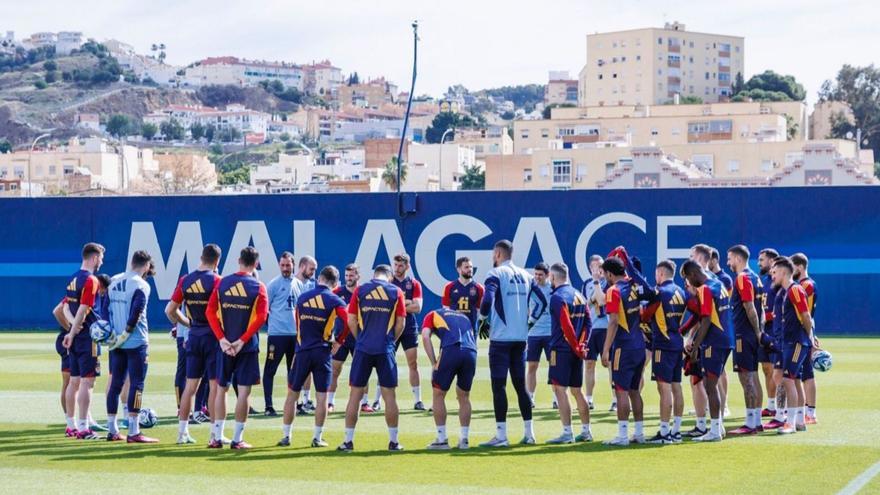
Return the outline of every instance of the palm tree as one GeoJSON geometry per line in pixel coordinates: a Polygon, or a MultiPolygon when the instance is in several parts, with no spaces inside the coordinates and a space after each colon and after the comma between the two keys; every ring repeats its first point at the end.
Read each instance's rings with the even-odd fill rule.
{"type": "MultiPolygon", "coordinates": [[[[386,164],[382,176],[383,182],[392,190],[397,190],[397,157],[392,157],[386,164]]],[[[407,172],[407,165],[404,163],[400,170],[401,183],[406,182],[407,172]]]]}

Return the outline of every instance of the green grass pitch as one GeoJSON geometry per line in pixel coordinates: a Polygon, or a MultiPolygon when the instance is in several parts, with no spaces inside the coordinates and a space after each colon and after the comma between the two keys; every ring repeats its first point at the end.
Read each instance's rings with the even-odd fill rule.
{"type": "MultiPolygon", "coordinates": [[[[607,412],[611,391],[605,386],[597,387],[592,421],[595,443],[552,447],[539,443],[559,434],[558,413],[550,408],[550,392],[546,385],[539,385],[535,415],[538,445],[495,450],[472,448],[468,451],[429,452],[423,449],[435,435],[431,416],[411,410],[412,398],[401,361],[401,442],[408,450],[400,453],[386,453],[387,435],[382,416],[362,416],[355,436],[356,452],[345,454],[332,451],[343,437],[342,413],[332,413],[324,432],[331,449],[309,448],[313,417],[296,418],[292,448],[274,447],[281,433],[281,418],[252,417],[244,436],[256,448],[247,452],[207,450],[208,425],[190,426],[198,445],[175,446],[177,426],[173,385],[176,349],[173,342],[162,332],[151,335],[150,367],[143,404],[158,412],[161,424],[148,432],[162,441],[157,445],[75,441],[63,437],[64,424],[58,398],[60,386],[59,360],[53,349],[55,333],[0,333],[0,493],[16,494],[35,493],[310,493],[437,494],[686,493],[835,493],[880,459],[877,426],[880,422],[880,374],[877,367],[880,339],[824,338],[823,342],[835,357],[834,370],[818,375],[820,424],[803,433],[784,437],[768,434],[704,445],[686,442],[680,445],[609,448],[600,443],[616,434],[616,418],[607,412]]],[[[494,432],[485,342],[481,342],[478,376],[473,389],[474,413],[471,429],[471,446],[489,438],[494,432]]],[[[731,373],[729,428],[742,424],[742,388],[731,373]]],[[[657,394],[652,382],[645,386],[646,434],[653,434],[657,426],[657,394]]],[[[92,407],[95,418],[103,423],[106,377],[99,378],[92,407]]],[[[517,440],[523,431],[511,388],[510,436],[517,440]]],[[[457,442],[458,428],[454,402],[450,399],[450,441],[457,442]]],[[[429,401],[428,362],[420,355],[424,400],[429,401]]],[[[276,403],[283,403],[286,379],[278,373],[275,390],[276,403]]],[[[880,493],[879,476],[863,487],[861,493],[880,493]]],[[[348,386],[341,386],[336,401],[338,410],[344,407],[348,386]]],[[[253,407],[263,410],[262,390],[254,390],[253,407]]],[[[543,362],[539,371],[539,383],[547,379],[543,362]]],[[[607,384],[607,372],[600,368],[598,380],[607,384]]],[[[695,418],[687,415],[685,425],[689,430],[695,418]]],[[[686,390],[687,411],[692,407],[686,390]]]]}

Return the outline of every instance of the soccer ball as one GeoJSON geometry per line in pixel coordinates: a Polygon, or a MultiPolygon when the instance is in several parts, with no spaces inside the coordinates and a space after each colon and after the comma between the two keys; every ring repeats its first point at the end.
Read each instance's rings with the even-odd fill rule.
{"type": "Polygon", "coordinates": [[[89,330],[92,340],[98,343],[105,343],[113,337],[114,333],[109,322],[105,320],[98,320],[90,326],[89,330]]]}
{"type": "Polygon", "coordinates": [[[831,369],[833,364],[832,355],[828,351],[822,350],[816,350],[812,355],[813,368],[818,371],[825,372],[831,369]]]}
{"type": "Polygon", "coordinates": [[[157,415],[154,410],[148,408],[144,408],[139,411],[138,419],[139,425],[143,428],[152,428],[157,424],[159,420],[157,415]]]}

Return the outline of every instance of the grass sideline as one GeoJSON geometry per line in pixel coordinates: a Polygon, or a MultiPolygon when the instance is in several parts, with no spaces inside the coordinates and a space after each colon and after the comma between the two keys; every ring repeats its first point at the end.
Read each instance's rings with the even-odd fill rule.
{"type": "MultiPolygon", "coordinates": [[[[535,421],[538,445],[496,450],[472,448],[468,451],[429,452],[423,449],[435,435],[431,416],[411,410],[412,400],[403,365],[398,396],[402,406],[401,441],[407,451],[393,454],[386,452],[387,434],[380,416],[362,417],[355,437],[356,451],[345,455],[332,450],[342,439],[342,413],[331,414],[325,432],[330,449],[310,449],[312,417],[296,418],[292,448],[274,447],[280,435],[280,418],[252,417],[244,437],[256,447],[249,452],[215,451],[204,448],[209,426],[190,426],[200,445],[175,446],[176,426],[173,380],[176,350],[173,342],[163,333],[151,333],[150,368],[143,402],[161,417],[160,425],[148,432],[163,442],[155,446],[69,440],[63,437],[63,418],[59,403],[60,382],[59,361],[53,349],[55,333],[0,332],[0,477],[3,493],[155,493],[213,493],[308,493],[457,494],[670,493],[741,493],[759,490],[777,493],[835,493],[880,459],[880,448],[872,433],[880,418],[880,378],[875,360],[880,351],[880,339],[823,338],[823,343],[835,356],[834,370],[819,375],[819,424],[805,433],[784,437],[770,434],[703,445],[686,442],[680,445],[609,448],[600,443],[616,433],[616,418],[607,412],[610,395],[608,387],[597,387],[592,421],[595,443],[572,446],[550,446],[539,443],[559,434],[558,412],[549,408],[550,392],[546,385],[539,385],[535,421]]],[[[486,440],[495,432],[484,342],[473,392],[474,414],[471,429],[471,445],[486,440]]],[[[731,372],[729,428],[739,426],[743,417],[741,387],[731,372]]],[[[657,394],[651,381],[645,386],[646,434],[653,434],[657,426],[657,394]]],[[[94,418],[103,422],[105,377],[98,380],[93,405],[94,418]]],[[[523,431],[513,398],[509,424],[510,437],[517,440],[523,431]]],[[[448,428],[452,442],[458,439],[458,425],[452,400],[448,428]]],[[[285,381],[279,372],[275,386],[275,403],[283,402],[285,381]]],[[[422,356],[423,398],[429,401],[428,369],[422,356]]],[[[860,493],[880,493],[879,476],[867,484],[860,493]]],[[[341,384],[336,408],[344,407],[348,387],[341,384]]],[[[253,407],[263,409],[262,389],[253,393],[253,407]]],[[[546,363],[541,363],[539,382],[546,381],[546,363]]],[[[599,381],[606,384],[607,372],[600,368],[599,381]]],[[[694,417],[685,417],[685,427],[691,428],[694,417]]]]}

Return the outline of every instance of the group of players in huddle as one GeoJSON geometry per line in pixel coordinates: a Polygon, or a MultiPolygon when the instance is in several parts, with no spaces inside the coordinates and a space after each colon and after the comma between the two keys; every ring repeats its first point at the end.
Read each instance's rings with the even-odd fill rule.
{"type": "MultiPolygon", "coordinates": [[[[675,285],[676,265],[671,259],[657,262],[653,286],[642,275],[640,261],[619,246],[606,257],[591,256],[589,276],[580,292],[572,287],[565,263],[537,264],[532,273],[512,263],[513,244],[503,239],[493,246],[493,267],[482,285],[474,281],[474,267],[466,256],[455,261],[458,278],[445,286],[441,307],[428,311],[419,325],[423,302],[420,283],[411,277],[409,255],[394,255],[392,265],[377,265],[365,283],[356,264],[346,265],[342,281],[337,267],[319,267],[313,256],[301,257],[294,275],[295,258],[287,251],[278,259],[280,274],[266,285],[257,278],[259,255],[252,246],[240,251],[238,271],[221,278],[217,272],[221,251],[215,243],[204,246],[199,268],[181,278],[165,310],[178,338],[178,444],[196,444],[189,431],[190,420],[212,421],[208,448],[250,449],[242,437],[249,414],[251,388],[263,382],[267,416],[277,416],[272,400],[273,379],[282,360],[286,361],[288,391],[283,410],[281,446],[289,446],[296,414],[315,414],[311,447],[326,447],[322,432],[328,412],[334,411],[337,383],[345,361],[351,356],[344,440],[337,450],[352,451],[359,414],[384,411],[391,451],[399,451],[396,352],[403,346],[416,410],[423,410],[418,369],[419,340],[432,367],[432,408],[438,435],[427,449],[450,449],[445,398],[455,381],[460,423],[459,449],[469,448],[470,395],[477,364],[477,339],[489,339],[489,360],[496,433],[480,447],[508,447],[506,386],[509,375],[525,425],[521,444],[536,443],[532,422],[538,365],[542,353],[548,362],[548,378],[562,425],[561,435],[547,442],[557,444],[593,441],[590,422],[597,361],[609,369],[619,433],[605,444],[679,443],[684,435],[696,441],[720,441],[726,435],[749,435],[776,428],[779,433],[794,433],[815,422],[816,389],[810,353],[819,346],[812,329],[816,294],[804,254],[784,258],[770,248],[759,252],[760,275],[749,269],[749,249],[739,244],[726,251],[733,279],[721,270],[719,251],[698,243],[679,270],[686,287],[675,285]],[[746,424],[728,433],[723,426],[728,391],[725,365],[731,353],[745,395],[746,424]],[[649,360],[660,397],[660,428],[653,437],[645,438],[643,422],[643,370],[649,360]],[[681,432],[684,405],[681,376],[690,376],[696,424],[691,431],[681,432]],[[225,438],[227,392],[231,385],[237,394],[233,439],[225,438]],[[268,353],[260,377],[259,330],[268,323],[268,353]],[[764,410],[758,367],[763,367],[769,403],[764,410]],[[578,435],[572,431],[572,396],[582,426],[578,435]],[[373,403],[368,400],[368,383],[375,369],[378,380],[373,403]],[[633,435],[628,434],[630,411],[635,421],[633,435]],[[774,416],[765,425],[761,416],[774,416]]],[[[104,247],[90,242],[82,250],[83,261],[54,312],[61,329],[56,342],[64,377],[62,400],[69,438],[100,439],[89,410],[102,347],[90,337],[90,327],[110,323],[106,441],[157,442],[141,433],[138,420],[147,369],[149,339],[146,313],[153,263],[149,252],[135,251],[127,272],[111,277],[96,274],[103,261],[104,247]],[[125,397],[123,422],[129,435],[121,436],[117,419],[120,396],[125,397]]]]}

